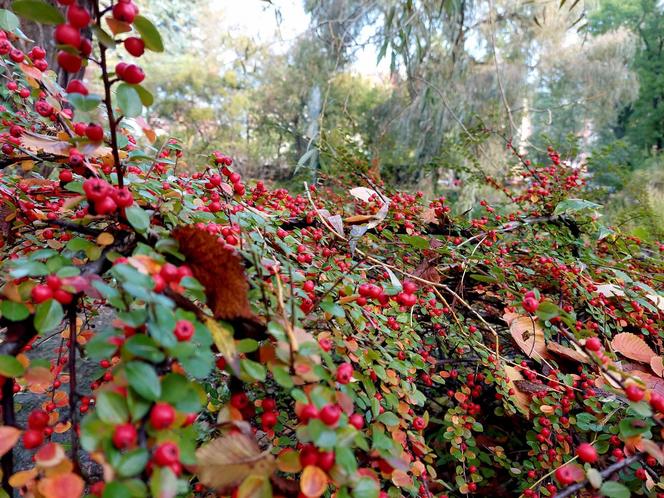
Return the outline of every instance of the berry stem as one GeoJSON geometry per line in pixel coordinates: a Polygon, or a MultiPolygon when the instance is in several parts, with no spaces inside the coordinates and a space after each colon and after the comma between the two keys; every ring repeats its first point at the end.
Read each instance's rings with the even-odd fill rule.
{"type": "MultiPolygon", "coordinates": [[[[2,388],[2,418],[4,426],[15,426],[16,423],[15,418],[14,393],[14,378],[6,378],[2,388]]],[[[14,470],[13,449],[11,449],[3,455],[1,460],[2,478],[2,488],[8,496],[13,496],[13,489],[9,482],[10,477],[14,474],[14,470]]]]}
{"type": "Polygon", "coordinates": [[[69,333],[69,356],[68,360],[69,386],[69,405],[71,424],[71,444],[72,460],[75,469],[79,469],[78,454],[79,440],[77,432],[77,415],[76,411],[77,405],[77,372],[76,367],[77,323],[77,300],[76,296],[68,309],[69,333]]]}
{"type": "MultiPolygon", "coordinates": [[[[112,153],[116,172],[118,180],[118,184],[119,188],[123,188],[124,184],[123,177],[123,171],[120,159],[117,138],[117,129],[120,119],[116,121],[113,110],[111,92],[112,82],[109,77],[106,56],[106,48],[101,41],[98,41],[100,53],[100,67],[102,71],[102,77],[105,95],[104,100],[106,107],[110,133],[112,153]]],[[[96,25],[101,29],[101,20],[104,12],[100,11],[99,0],[95,0],[94,7],[96,21],[96,25]]]]}

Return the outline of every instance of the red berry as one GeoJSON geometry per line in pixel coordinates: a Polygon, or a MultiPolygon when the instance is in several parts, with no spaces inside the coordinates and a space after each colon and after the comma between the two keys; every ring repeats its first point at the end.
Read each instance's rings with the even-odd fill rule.
{"type": "Polygon", "coordinates": [[[135,18],[138,13],[138,9],[133,3],[129,2],[119,2],[115,4],[112,10],[113,17],[118,20],[127,23],[131,24],[135,18]]]}
{"type": "Polygon", "coordinates": [[[130,65],[124,62],[121,62],[116,65],[115,70],[116,75],[119,79],[123,79],[123,76],[126,69],[126,68],[130,65]]]}
{"type": "Polygon", "coordinates": [[[38,304],[53,298],[53,293],[50,287],[46,285],[40,284],[32,288],[31,293],[31,297],[34,303],[38,304]]]}
{"type": "Polygon", "coordinates": [[[181,278],[177,267],[170,263],[165,263],[160,270],[160,274],[164,280],[168,283],[175,282],[179,282],[180,278],[181,278]]]}
{"type": "Polygon", "coordinates": [[[325,424],[329,426],[335,426],[338,422],[340,418],[341,414],[341,409],[338,405],[334,404],[326,404],[320,411],[319,415],[319,419],[325,424]]]}
{"type": "Polygon", "coordinates": [[[426,424],[425,420],[421,417],[416,417],[413,421],[413,428],[419,431],[423,430],[426,426],[426,424]]]}
{"type": "Polygon", "coordinates": [[[129,64],[123,71],[121,77],[122,80],[130,84],[137,84],[141,83],[144,79],[145,75],[142,69],[138,66],[134,64],[129,64]]]}
{"type": "Polygon", "coordinates": [[[156,447],[153,456],[153,461],[156,465],[161,466],[169,466],[179,462],[180,455],[178,446],[174,443],[170,442],[165,442],[156,447]]]}
{"type": "Polygon", "coordinates": [[[332,451],[319,451],[317,460],[316,465],[324,471],[327,472],[332,468],[335,462],[335,453],[332,451]]]}
{"type": "Polygon", "coordinates": [[[583,443],[576,447],[576,453],[581,461],[588,463],[595,463],[598,459],[598,455],[596,450],[591,444],[587,443],[583,443]]]}
{"type": "Polygon", "coordinates": [[[89,25],[91,18],[90,14],[88,10],[75,4],[73,4],[68,8],[67,13],[67,19],[70,24],[75,27],[81,29],[86,27],[89,25]]]}
{"type": "Polygon", "coordinates": [[[44,439],[43,432],[40,430],[28,429],[23,435],[23,444],[26,449],[32,449],[37,447],[41,445],[44,439]]]}
{"type": "Polygon", "coordinates": [[[170,404],[163,402],[157,402],[152,408],[150,415],[150,424],[156,429],[165,429],[171,426],[175,420],[176,411],[170,404]]]}
{"type": "Polygon", "coordinates": [[[534,297],[532,297],[528,296],[530,297],[525,297],[522,302],[523,307],[528,313],[533,314],[536,312],[539,306],[539,301],[534,297]]]}
{"type": "Polygon", "coordinates": [[[348,384],[353,376],[353,366],[349,363],[344,363],[337,368],[336,377],[337,381],[341,384],[348,384]]]}
{"type": "Polygon", "coordinates": [[[274,411],[276,407],[276,403],[274,399],[272,398],[264,398],[262,402],[262,407],[266,412],[270,411],[274,411]]]}
{"type": "Polygon", "coordinates": [[[112,197],[108,196],[95,203],[95,209],[97,213],[101,215],[110,214],[116,211],[117,207],[115,202],[112,197]]]}
{"type": "Polygon", "coordinates": [[[69,170],[61,170],[59,174],[59,180],[64,183],[67,183],[72,181],[73,179],[73,175],[71,171],[69,170]]]}
{"type": "Polygon", "coordinates": [[[625,388],[625,392],[627,396],[630,401],[637,402],[643,399],[644,395],[644,391],[640,388],[634,384],[630,384],[625,388]]]}
{"type": "Polygon", "coordinates": [[[28,418],[28,428],[36,430],[43,430],[48,424],[49,420],[49,416],[47,412],[40,409],[36,409],[31,412],[28,418]]]}
{"type": "Polygon", "coordinates": [[[600,339],[597,337],[592,337],[585,340],[585,346],[587,350],[596,352],[601,350],[602,345],[600,339]]]}
{"type": "Polygon", "coordinates": [[[349,423],[359,430],[363,428],[364,424],[364,419],[361,414],[355,413],[349,416],[349,423]]]}
{"type": "Polygon", "coordinates": [[[82,65],[82,59],[75,55],[64,51],[60,51],[57,55],[57,61],[60,67],[65,71],[71,73],[75,73],[79,71],[82,65]]]}
{"type": "Polygon", "coordinates": [[[248,406],[249,402],[247,395],[243,392],[238,392],[240,393],[235,393],[231,395],[230,402],[231,406],[239,410],[243,410],[248,406]]]}
{"type": "Polygon", "coordinates": [[[128,37],[124,42],[124,46],[129,54],[136,57],[140,57],[144,53],[145,47],[145,43],[141,38],[137,37],[128,37]]]}
{"type": "Polygon", "coordinates": [[[54,32],[54,36],[56,43],[62,45],[66,45],[78,48],[81,42],[81,37],[79,29],[69,24],[61,24],[56,27],[54,32]]]}
{"type": "Polygon", "coordinates": [[[120,208],[124,208],[128,207],[132,205],[134,200],[132,195],[128,188],[125,187],[121,189],[114,189],[111,194],[112,197],[116,204],[120,208]]]}
{"type": "Polygon", "coordinates": [[[664,413],[664,396],[656,392],[652,391],[649,402],[651,407],[655,412],[664,413]]]}
{"type": "Polygon", "coordinates": [[[69,82],[66,88],[66,93],[78,93],[84,95],[88,95],[89,91],[85,85],[81,80],[75,79],[69,82]]]}
{"type": "Polygon", "coordinates": [[[64,305],[70,304],[72,302],[73,298],[72,294],[62,289],[57,289],[59,290],[54,291],[53,296],[55,300],[64,305]]]}
{"type": "Polygon", "coordinates": [[[185,341],[189,341],[193,337],[195,330],[194,325],[190,321],[186,320],[179,320],[176,324],[174,331],[176,338],[181,342],[185,341]]]}
{"type": "Polygon", "coordinates": [[[302,467],[306,467],[312,465],[316,465],[318,460],[318,450],[313,445],[309,444],[303,447],[300,451],[299,461],[302,467]]]}
{"type": "Polygon", "coordinates": [[[555,477],[558,482],[563,485],[567,485],[571,484],[575,481],[574,476],[571,470],[568,466],[563,466],[556,469],[555,473],[555,477]]]}
{"type": "Polygon", "coordinates": [[[46,285],[53,291],[57,290],[61,287],[62,283],[61,279],[58,276],[54,275],[48,275],[45,280],[46,285]]]}
{"type": "Polygon", "coordinates": [[[116,425],[112,438],[112,441],[115,447],[119,449],[124,449],[132,447],[136,443],[137,437],[137,433],[136,429],[132,424],[128,423],[116,425]]]}
{"type": "Polygon", "coordinates": [[[319,413],[316,407],[312,404],[306,404],[302,409],[299,416],[302,422],[306,423],[311,419],[319,418],[319,413]]]}
{"type": "Polygon", "coordinates": [[[277,424],[278,418],[276,412],[268,411],[263,413],[261,422],[264,429],[271,429],[277,424]]]}
{"type": "Polygon", "coordinates": [[[97,202],[109,197],[111,186],[104,180],[96,178],[91,178],[84,181],[83,185],[83,189],[85,193],[88,200],[93,202],[97,202]]]}
{"type": "Polygon", "coordinates": [[[85,133],[86,137],[90,140],[94,142],[101,142],[104,137],[104,131],[103,127],[98,124],[94,123],[90,123],[86,126],[85,133]]]}

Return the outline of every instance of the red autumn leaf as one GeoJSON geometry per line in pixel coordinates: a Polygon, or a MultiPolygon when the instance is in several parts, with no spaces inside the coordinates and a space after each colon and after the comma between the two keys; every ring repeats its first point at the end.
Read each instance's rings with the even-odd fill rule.
{"type": "Polygon", "coordinates": [[[56,466],[66,458],[66,456],[62,446],[56,443],[47,443],[40,448],[35,455],[35,461],[38,466],[42,468],[48,468],[56,466]]]}
{"type": "Polygon", "coordinates": [[[640,362],[649,364],[652,357],[656,355],[654,351],[645,343],[645,341],[636,335],[631,333],[620,333],[614,337],[611,343],[612,348],[623,356],[640,362]]]}
{"type": "Polygon", "coordinates": [[[2,456],[9,452],[17,442],[20,437],[21,433],[19,429],[9,426],[0,426],[0,456],[2,456]]]}

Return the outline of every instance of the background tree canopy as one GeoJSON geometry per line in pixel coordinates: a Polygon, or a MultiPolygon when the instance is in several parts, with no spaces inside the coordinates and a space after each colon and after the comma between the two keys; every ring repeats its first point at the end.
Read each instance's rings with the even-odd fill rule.
{"type": "Polygon", "coordinates": [[[488,195],[484,177],[503,177],[513,171],[513,162],[503,149],[507,137],[534,157],[541,159],[548,145],[560,148],[569,160],[584,167],[616,222],[646,238],[662,232],[664,225],[655,212],[662,202],[662,151],[664,127],[663,8],[656,0],[548,1],[543,2],[450,0],[339,0],[305,1],[300,5],[287,2],[256,2],[251,7],[275,18],[269,30],[254,31],[238,26],[229,8],[207,2],[170,0],[145,2],[173,41],[164,53],[149,57],[150,86],[157,96],[155,126],[161,133],[186,137],[190,164],[196,155],[208,153],[214,145],[231,151],[246,174],[285,183],[299,182],[300,177],[315,177],[318,168],[333,168],[348,150],[361,154],[388,180],[455,197],[459,211],[473,207],[479,197],[488,195]],[[306,19],[307,25],[293,27],[294,17],[306,19]]]}

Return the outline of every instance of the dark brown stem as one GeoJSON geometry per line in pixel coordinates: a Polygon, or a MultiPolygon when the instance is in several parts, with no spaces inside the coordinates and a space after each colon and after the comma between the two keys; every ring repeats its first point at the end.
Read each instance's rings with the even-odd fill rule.
{"type": "MultiPolygon", "coordinates": [[[[14,378],[7,378],[2,387],[2,411],[3,425],[8,426],[15,426],[14,391],[14,378]]],[[[14,469],[13,451],[11,448],[2,458],[0,463],[2,471],[2,488],[8,496],[13,496],[13,491],[12,487],[9,483],[9,479],[13,475],[14,469]]]]}
{"type": "MultiPolygon", "coordinates": [[[[112,153],[116,172],[118,180],[118,186],[123,189],[123,172],[122,165],[120,160],[117,139],[117,127],[119,119],[116,121],[113,110],[112,102],[111,89],[112,83],[109,77],[106,58],[106,48],[100,40],[98,44],[100,52],[100,67],[102,71],[102,77],[105,95],[104,100],[107,112],[110,132],[112,153]]],[[[100,12],[99,1],[97,0],[94,3],[94,7],[97,26],[102,30],[101,22],[102,12],[100,12]]]]}
{"type": "Polygon", "coordinates": [[[74,301],[68,309],[69,331],[69,356],[68,360],[69,382],[69,403],[70,419],[72,427],[71,430],[71,450],[72,454],[71,458],[75,468],[78,469],[78,454],[79,438],[77,432],[77,393],[76,350],[76,340],[77,326],[76,322],[77,316],[77,300],[75,297],[74,301]]]}

